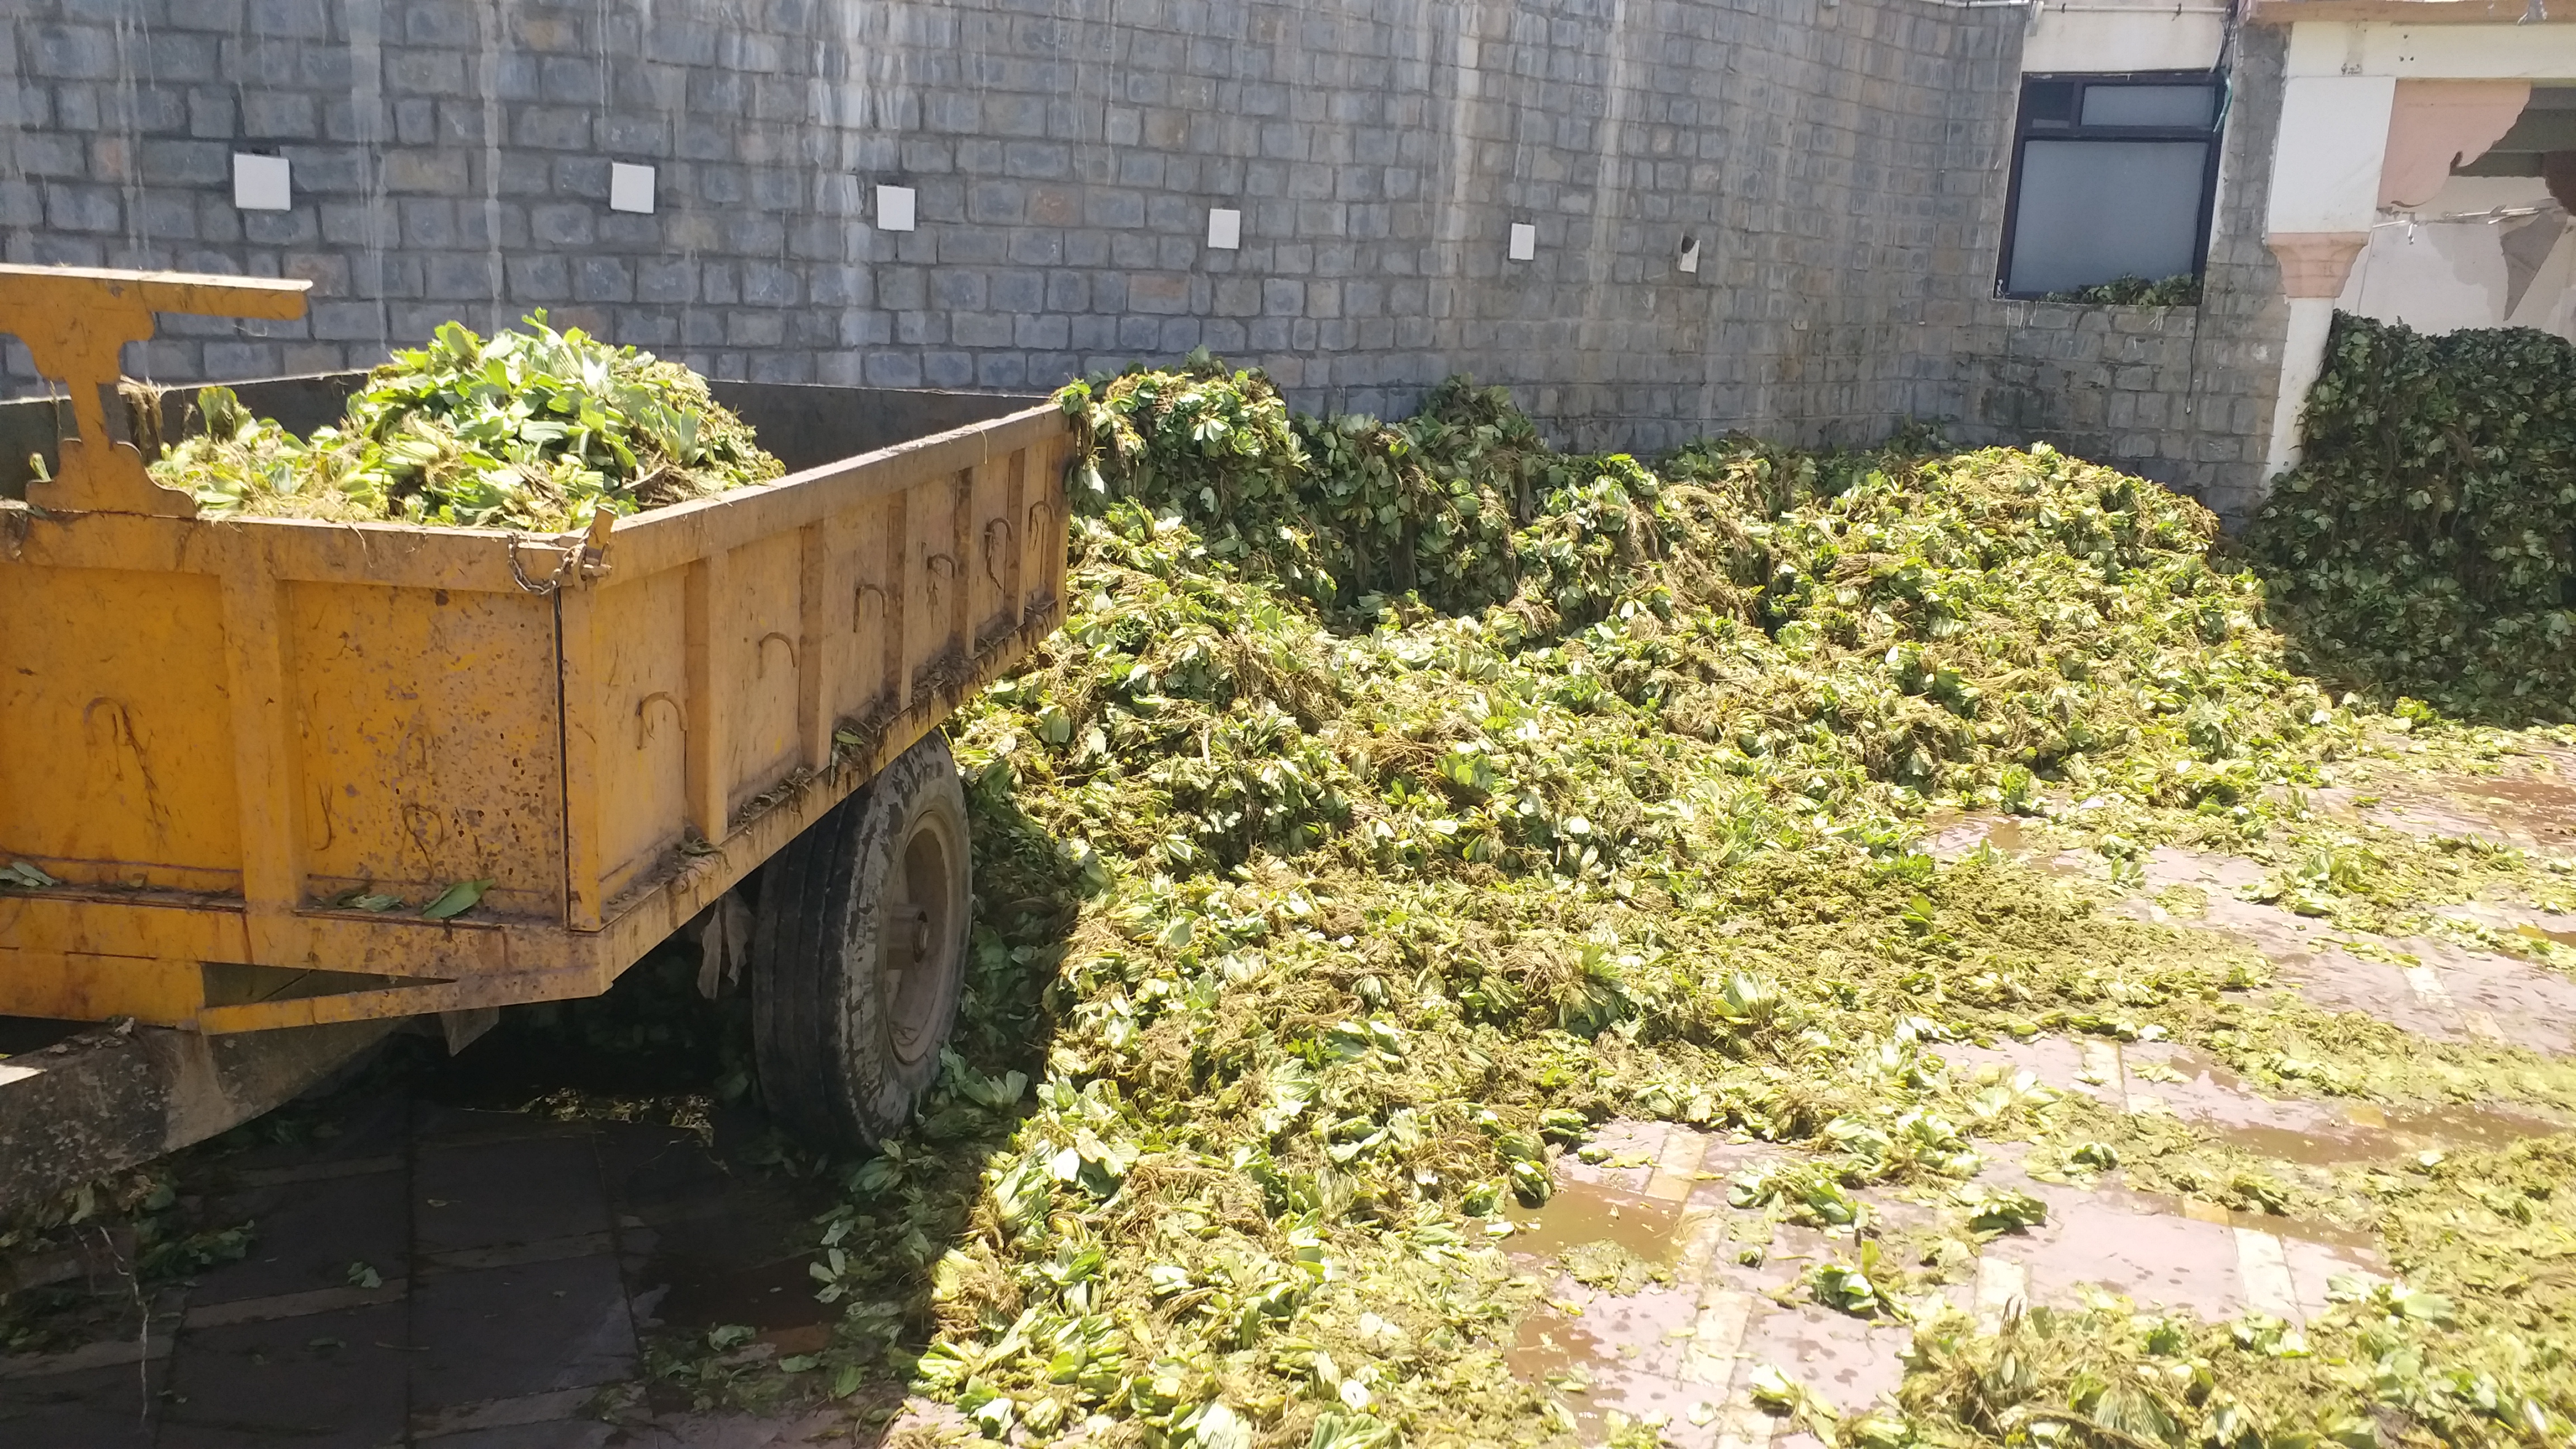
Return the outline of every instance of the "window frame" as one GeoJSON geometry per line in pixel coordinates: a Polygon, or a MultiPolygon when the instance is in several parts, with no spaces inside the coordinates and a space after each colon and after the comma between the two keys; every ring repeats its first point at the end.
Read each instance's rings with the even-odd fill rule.
{"type": "Polygon", "coordinates": [[[2009,178],[1993,295],[2002,300],[2042,300],[2049,293],[2010,291],[2024,174],[2024,150],[2031,140],[2200,142],[2205,149],[2190,276],[2205,281],[2212,234],[2224,136],[2231,103],[2230,79],[2224,69],[2114,72],[2051,72],[2026,74],[2021,78],[2009,156],[2009,178]],[[2178,84],[2207,85],[2213,92],[2211,118],[2203,127],[2083,125],[2085,92],[2093,86],[2130,87],[2178,84]],[[2031,91],[2039,84],[2073,84],[2073,120],[2063,125],[2032,126],[2031,91]]]}

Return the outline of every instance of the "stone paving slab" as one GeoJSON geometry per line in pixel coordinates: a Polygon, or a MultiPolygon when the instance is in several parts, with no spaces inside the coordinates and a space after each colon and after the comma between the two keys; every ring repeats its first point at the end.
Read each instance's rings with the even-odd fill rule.
{"type": "Polygon", "coordinates": [[[560,1122],[520,1114],[466,1111],[394,1097],[351,1102],[330,1134],[253,1147],[215,1165],[208,1184],[213,1215],[257,1222],[250,1256],[209,1270],[155,1308],[153,1337],[99,1342],[60,1355],[0,1362],[0,1444],[62,1449],[416,1445],[431,1449],[735,1449],[851,1441],[846,1413],[776,1417],[675,1413],[610,1424],[598,1416],[603,1395],[640,1374],[640,1325],[750,1323],[770,1338],[819,1335],[833,1311],[814,1302],[804,1254],[791,1246],[814,1206],[775,1180],[735,1171],[690,1133],[644,1124],[560,1122]],[[353,1262],[376,1271],[373,1288],[350,1280],[353,1262]]]}
{"type": "Polygon", "coordinates": [[[406,1429],[408,1352],[405,1308],[397,1302],[185,1333],[183,1351],[173,1355],[168,1403],[158,1443],[164,1446],[304,1445],[365,1449],[400,1440],[406,1429]]]}
{"type": "Polygon", "coordinates": [[[412,1329],[421,1350],[409,1373],[415,1410],[598,1386],[623,1380],[635,1373],[639,1352],[624,1285],[615,1259],[605,1253],[546,1262],[444,1274],[424,1279],[412,1292],[412,1329]]]}
{"type": "Polygon", "coordinates": [[[616,1426],[596,1420],[557,1420],[549,1422],[480,1429],[414,1439],[421,1449],[603,1449],[613,1443],[622,1445],[636,1442],[616,1426]]]}
{"type": "MultiPolygon", "coordinates": [[[[218,1181],[240,1186],[322,1179],[350,1170],[374,1171],[389,1161],[397,1163],[408,1153],[416,1104],[409,1091],[394,1088],[339,1104],[322,1129],[244,1148],[230,1155],[220,1164],[218,1181]]],[[[282,1112],[289,1115],[300,1109],[291,1106],[282,1112]]]]}
{"type": "Polygon", "coordinates": [[[166,1360],[96,1368],[0,1382],[0,1443],[31,1446],[94,1446],[98,1449],[151,1449],[158,1426],[142,1411],[166,1387],[166,1360]]]}
{"type": "Polygon", "coordinates": [[[428,1142],[419,1147],[414,1170],[415,1238],[422,1251],[438,1252],[607,1232],[611,1226],[607,1195],[589,1140],[549,1136],[496,1141],[428,1142]]]}
{"type": "Polygon", "coordinates": [[[253,1222],[256,1234],[250,1257],[221,1273],[202,1277],[190,1297],[192,1308],[239,1299],[264,1298],[347,1286],[352,1264],[368,1264],[381,1276],[399,1276],[409,1250],[411,1210],[400,1157],[372,1158],[378,1169],[343,1177],[257,1185],[209,1201],[206,1216],[212,1222],[253,1222]]]}

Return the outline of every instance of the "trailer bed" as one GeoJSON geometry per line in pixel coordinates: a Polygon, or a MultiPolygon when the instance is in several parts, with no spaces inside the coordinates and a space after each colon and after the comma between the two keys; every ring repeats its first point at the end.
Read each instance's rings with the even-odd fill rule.
{"type": "MultiPolygon", "coordinates": [[[[778,482],[618,520],[595,559],[580,539],[396,525],[0,509],[0,740],[0,861],[25,860],[61,884],[0,893],[0,1014],[153,1023],[221,1034],[595,994],[943,719],[963,695],[1007,671],[1062,618],[1068,423],[1044,403],[807,467],[778,482]],[[453,919],[429,920],[418,909],[455,884],[489,880],[480,905],[453,919]],[[352,892],[402,899],[403,909],[352,909],[352,892]]],[[[900,431],[907,397],[934,423],[996,407],[993,399],[718,385],[792,465],[852,436],[900,431]]]]}

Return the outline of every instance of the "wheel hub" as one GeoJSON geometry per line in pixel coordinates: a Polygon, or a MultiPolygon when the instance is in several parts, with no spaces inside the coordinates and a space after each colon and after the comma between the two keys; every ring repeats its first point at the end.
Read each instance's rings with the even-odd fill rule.
{"type": "Polygon", "coordinates": [[[917,1061],[935,1044],[931,1039],[944,964],[935,957],[951,949],[955,938],[957,847],[933,817],[917,821],[904,839],[887,892],[881,984],[891,1043],[897,1056],[907,1062],[917,1061]]]}

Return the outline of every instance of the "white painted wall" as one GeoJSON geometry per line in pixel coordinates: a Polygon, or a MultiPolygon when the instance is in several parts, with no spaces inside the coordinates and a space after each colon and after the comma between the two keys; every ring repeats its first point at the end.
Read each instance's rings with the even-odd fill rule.
{"type": "Polygon", "coordinates": [[[2025,42],[2022,60],[2023,73],[2105,73],[2164,70],[2207,70],[2218,64],[2225,36],[2226,8],[2203,0],[2187,0],[2171,9],[2145,13],[2135,0],[2111,0],[2119,9],[2094,8],[2078,1],[2050,4],[2038,14],[2025,42]]]}
{"type": "Polygon", "coordinates": [[[2562,219],[2556,245],[2536,275],[2524,299],[2507,321],[2509,325],[2534,327],[2576,341],[2576,242],[2570,239],[2568,226],[2562,219]]]}
{"type": "MultiPolygon", "coordinates": [[[[2487,221],[2431,221],[2412,226],[2392,218],[2375,227],[2337,305],[2344,310],[2434,333],[2508,325],[2531,326],[2576,339],[2576,317],[2572,317],[2566,278],[2576,249],[2565,240],[2565,219],[2553,210],[2531,224],[2558,229],[2561,237],[2510,314],[2506,307],[2510,294],[2503,226],[2487,221]]],[[[2454,177],[2416,215],[2430,218],[2550,204],[2547,190],[2538,178],[2454,177]]]]}
{"type": "Polygon", "coordinates": [[[2300,22],[2291,27],[2286,73],[2291,77],[2370,76],[2454,79],[2576,80],[2576,25],[2459,24],[2410,25],[2396,22],[2300,22]]]}
{"type": "Polygon", "coordinates": [[[2390,76],[2295,76],[2286,81],[2267,217],[2268,233],[2364,232],[2376,219],[2378,193],[2396,84],[2390,76]]]}
{"type": "MultiPolygon", "coordinates": [[[[2453,25],[2301,21],[2291,27],[2280,135],[2273,161],[2267,232],[2369,233],[2341,299],[2291,298],[2268,470],[2276,473],[2297,461],[2296,417],[2320,364],[2327,325],[2336,306],[2433,332],[2511,324],[2535,326],[2576,340],[2576,248],[2563,217],[2538,223],[2559,229],[2552,249],[2507,317],[2508,279],[2502,229],[2483,222],[2408,223],[2376,212],[2397,79],[2576,81],[2576,25],[2453,25]]],[[[2415,216],[2432,217],[2528,203],[2547,195],[2536,179],[2455,177],[2415,216]]]]}

